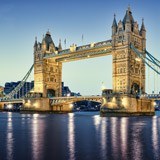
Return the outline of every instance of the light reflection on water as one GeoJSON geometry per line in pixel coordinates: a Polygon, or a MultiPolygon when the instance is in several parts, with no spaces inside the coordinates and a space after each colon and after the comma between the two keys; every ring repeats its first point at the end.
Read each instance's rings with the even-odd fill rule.
{"type": "Polygon", "coordinates": [[[128,118],[126,117],[122,117],[120,120],[120,135],[121,145],[120,149],[121,147],[122,159],[126,159],[125,158],[127,151],[127,143],[128,131],[127,133],[128,127],[128,118]]]}
{"type": "Polygon", "coordinates": [[[159,146],[158,132],[157,117],[158,116],[154,116],[152,119],[152,143],[154,150],[154,155],[156,159],[160,158],[160,156],[159,158],[160,152],[157,151],[159,151],[159,147],[158,144],[159,146]]]}
{"type": "Polygon", "coordinates": [[[133,153],[132,154],[134,159],[139,160],[141,160],[143,156],[142,155],[143,148],[142,150],[141,136],[143,127],[143,123],[142,125],[141,122],[137,123],[137,122],[131,127],[133,127],[132,138],[132,144],[131,142],[132,150],[133,153]]]}
{"type": "Polygon", "coordinates": [[[85,113],[53,114],[28,114],[0,113],[0,121],[4,121],[0,125],[0,160],[2,154],[5,159],[11,159],[21,160],[22,156],[18,153],[26,153],[27,156],[22,158],[26,160],[30,159],[35,160],[48,159],[48,154],[51,159],[65,160],[67,156],[69,160],[88,160],[89,158],[101,160],[111,159],[120,160],[139,160],[143,159],[147,160],[149,159],[158,160],[160,151],[160,116],[146,117],[100,117],[97,113],[93,114],[85,113]],[[5,137],[4,141],[1,137],[5,137]],[[5,125],[6,129],[4,130],[5,125]]]}
{"type": "Polygon", "coordinates": [[[111,139],[111,145],[113,152],[113,157],[114,159],[118,159],[118,153],[117,155],[118,151],[119,146],[117,144],[119,135],[118,134],[118,126],[117,128],[118,124],[118,118],[116,117],[111,117],[111,136],[112,134],[111,139]]]}
{"type": "Polygon", "coordinates": [[[7,118],[8,117],[7,132],[7,140],[6,138],[7,142],[7,159],[13,159],[13,131],[12,116],[12,112],[8,112],[7,118]]]}
{"type": "Polygon", "coordinates": [[[107,157],[106,158],[106,153],[107,149],[105,148],[107,147],[106,144],[107,146],[106,142],[107,134],[106,136],[107,132],[107,128],[106,119],[102,118],[101,125],[101,137],[100,135],[101,139],[101,151],[102,159],[106,159],[107,157]]]}
{"type": "Polygon", "coordinates": [[[68,127],[68,141],[69,155],[69,159],[71,160],[75,160],[75,132],[74,128],[75,130],[74,123],[74,114],[73,113],[69,113],[68,116],[69,116],[68,127]]]}
{"type": "MultiPolygon", "coordinates": [[[[39,160],[43,159],[43,150],[45,139],[45,126],[42,120],[43,116],[40,114],[34,114],[31,116],[29,116],[31,119],[32,124],[31,122],[32,127],[31,132],[31,136],[32,140],[31,141],[32,159],[35,160],[39,160]]],[[[45,116],[44,117],[45,119],[45,116]]]]}

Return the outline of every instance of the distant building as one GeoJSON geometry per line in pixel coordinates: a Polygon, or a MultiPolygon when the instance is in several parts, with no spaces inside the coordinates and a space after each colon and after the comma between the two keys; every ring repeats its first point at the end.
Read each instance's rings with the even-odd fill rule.
{"type": "Polygon", "coordinates": [[[113,90],[111,89],[103,89],[102,92],[102,96],[109,95],[107,94],[112,94],[113,92],[113,90]]]}
{"type": "Polygon", "coordinates": [[[4,96],[3,95],[4,89],[4,87],[0,86],[0,97],[4,96]]]}
{"type": "Polygon", "coordinates": [[[71,91],[68,86],[64,86],[64,82],[62,82],[62,96],[65,96],[63,97],[68,96],[80,96],[80,93],[76,93],[71,91]]]}
{"type": "MultiPolygon", "coordinates": [[[[33,90],[34,85],[34,81],[30,81],[32,82],[25,82],[24,85],[20,90],[14,97],[15,98],[19,98],[25,96],[27,92],[28,93],[32,88],[33,90]]],[[[19,82],[7,82],[5,83],[4,92],[5,95],[9,94],[14,88],[18,86],[18,83],[19,85],[21,81],[17,81],[19,82]]]]}

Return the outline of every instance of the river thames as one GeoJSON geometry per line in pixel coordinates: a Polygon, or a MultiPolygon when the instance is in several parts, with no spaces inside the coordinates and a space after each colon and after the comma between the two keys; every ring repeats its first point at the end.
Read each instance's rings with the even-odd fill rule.
{"type": "Polygon", "coordinates": [[[100,117],[98,112],[81,112],[65,114],[24,114],[8,112],[0,112],[0,160],[144,160],[160,160],[160,112],[156,112],[156,116],[142,117],[100,117]]]}

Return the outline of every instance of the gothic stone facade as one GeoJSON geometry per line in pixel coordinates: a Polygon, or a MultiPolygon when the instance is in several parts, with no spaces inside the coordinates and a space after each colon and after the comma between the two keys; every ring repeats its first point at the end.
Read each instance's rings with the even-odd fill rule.
{"type": "Polygon", "coordinates": [[[59,48],[55,46],[50,34],[49,31],[48,31],[42,41],[42,43],[37,43],[37,39],[35,42],[34,47],[34,82],[35,80],[34,88],[34,92],[41,93],[43,93],[43,97],[51,97],[55,96],[57,97],[61,96],[61,92],[62,70],[62,63],[60,62],[55,62],[55,60],[51,59],[44,59],[45,54],[58,53],[61,49],[61,45],[60,43],[59,48]]]}
{"type": "Polygon", "coordinates": [[[145,93],[145,65],[136,55],[130,48],[130,44],[132,43],[140,52],[144,53],[143,56],[145,56],[146,40],[146,32],[143,20],[142,21],[141,29],[139,31],[138,23],[134,19],[131,11],[129,7],[124,17],[123,21],[119,21],[118,26],[114,15],[114,18],[112,26],[112,44],[113,50],[112,54],[113,58],[113,91],[116,92],[121,92],[129,94],[136,94],[140,92],[145,93]]]}

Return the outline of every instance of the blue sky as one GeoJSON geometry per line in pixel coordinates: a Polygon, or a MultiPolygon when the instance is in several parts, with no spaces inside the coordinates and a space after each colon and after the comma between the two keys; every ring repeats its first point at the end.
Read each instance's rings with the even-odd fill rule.
{"type": "MultiPolygon", "coordinates": [[[[1,59],[0,66],[0,85],[4,85],[5,82],[16,81],[21,80],[29,69],[33,62],[33,47],[35,36],[39,39],[37,40],[41,42],[43,34],[49,29],[52,35],[53,41],[57,46],[60,37],[62,40],[62,45],[64,49],[64,40],[66,37],[67,43],[67,47],[74,43],[78,45],[82,45],[82,41],[81,38],[83,33],[84,39],[83,44],[87,44],[92,42],[96,42],[111,39],[111,28],[114,12],[118,21],[123,18],[129,3],[134,17],[141,27],[141,19],[144,18],[147,31],[147,50],[160,59],[160,22],[160,2],[157,0],[114,0],[42,0],[0,0],[0,55],[1,59]]],[[[94,95],[101,94],[101,85],[103,81],[107,89],[108,88],[112,88],[112,57],[110,56],[98,58],[65,63],[63,65],[63,80],[74,92],[80,92],[85,95],[94,95]]],[[[149,91],[153,90],[154,86],[154,74],[150,70],[149,79],[149,91]]],[[[146,86],[148,92],[148,80],[147,78],[146,86]]],[[[158,83],[157,76],[156,77],[155,82],[158,83]]],[[[33,80],[33,77],[28,80],[33,80]]],[[[160,88],[160,85],[155,88],[160,88]]],[[[148,71],[147,74],[148,79],[148,71]]]]}

